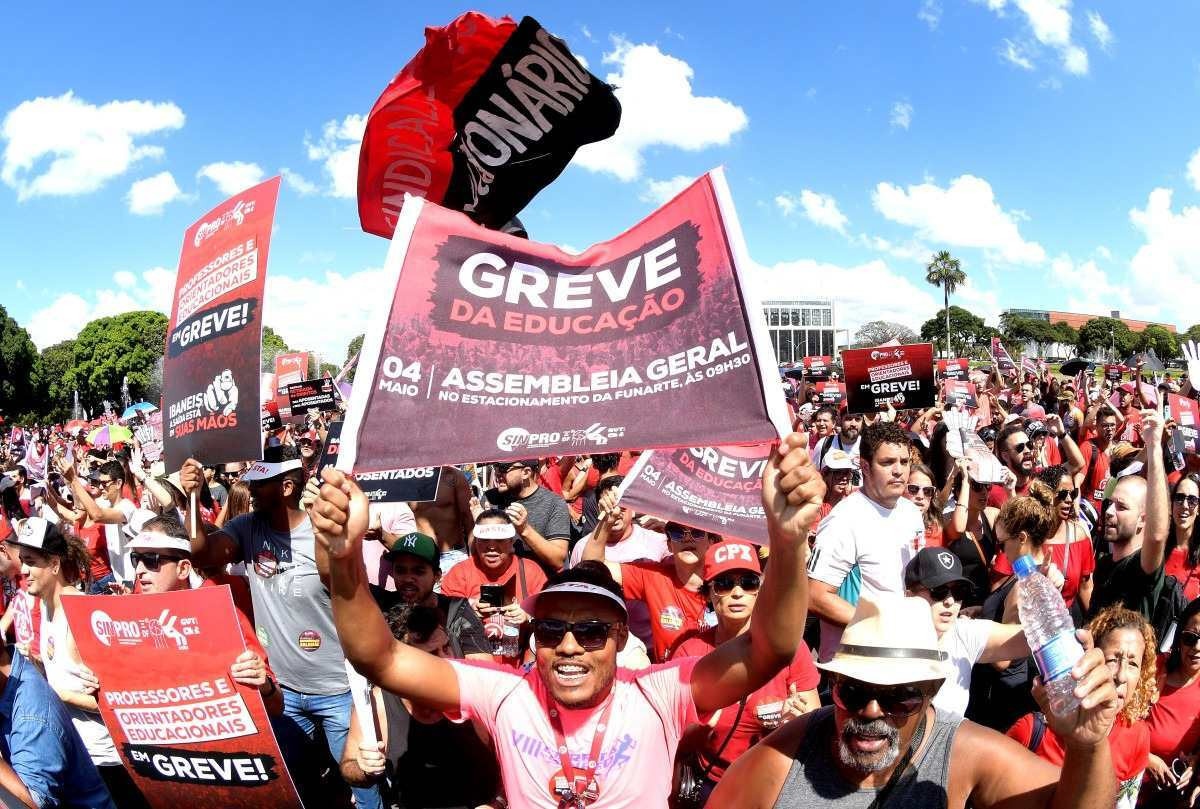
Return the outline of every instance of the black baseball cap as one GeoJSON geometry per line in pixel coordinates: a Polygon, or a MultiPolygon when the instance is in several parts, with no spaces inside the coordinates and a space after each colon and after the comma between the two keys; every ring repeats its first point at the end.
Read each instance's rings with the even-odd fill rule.
{"type": "Polygon", "coordinates": [[[942,548],[923,548],[906,566],[904,578],[906,589],[912,590],[921,587],[931,590],[948,583],[959,581],[970,582],[963,574],[962,563],[955,554],[942,548]]]}

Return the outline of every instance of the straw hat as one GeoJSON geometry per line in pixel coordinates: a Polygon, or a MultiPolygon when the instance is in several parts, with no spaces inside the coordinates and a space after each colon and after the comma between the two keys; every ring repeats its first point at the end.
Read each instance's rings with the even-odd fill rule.
{"type": "Polygon", "coordinates": [[[950,675],[946,653],[940,650],[928,602],[920,598],[879,594],[875,596],[860,596],[853,618],[844,630],[839,647],[830,661],[816,664],[818,668],[866,682],[881,685],[894,685],[943,679],[950,675]]]}

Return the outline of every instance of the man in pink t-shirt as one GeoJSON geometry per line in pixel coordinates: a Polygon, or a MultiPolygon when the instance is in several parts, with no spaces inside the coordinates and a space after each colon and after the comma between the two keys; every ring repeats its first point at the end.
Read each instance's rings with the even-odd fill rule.
{"type": "Polygon", "coordinates": [[[791,661],[802,635],[807,597],[805,566],[808,529],[818,518],[825,486],[807,453],[807,436],[792,433],[768,462],[763,474],[763,498],[772,549],[771,566],[763,580],[751,629],[699,658],[670,663],[635,672],[616,668],[616,654],[628,637],[627,614],[621,589],[603,564],[587,563],[555,575],[543,590],[522,604],[532,621],[536,655],[534,669],[528,673],[435,657],[394,641],[370,595],[358,545],[367,525],[366,499],[356,485],[339,471],[325,469],[321,496],[310,513],[322,553],[328,553],[334,619],[348,660],[368,679],[389,691],[452,716],[471,717],[488,729],[495,741],[507,802],[514,809],[559,809],[564,806],[612,809],[666,805],[671,786],[671,765],[682,731],[700,715],[729,705],[762,686],[791,661]]]}

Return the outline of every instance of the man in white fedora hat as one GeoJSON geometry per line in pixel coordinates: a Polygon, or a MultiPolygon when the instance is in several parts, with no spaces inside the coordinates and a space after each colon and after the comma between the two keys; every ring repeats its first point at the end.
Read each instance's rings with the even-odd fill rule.
{"type": "Polygon", "coordinates": [[[831,661],[817,665],[830,675],[834,705],[795,718],[740,758],[726,773],[707,804],[709,809],[771,807],[786,809],[833,807],[859,809],[944,809],[1008,807],[1027,809],[1111,809],[1115,800],[1113,765],[1106,740],[1118,707],[1110,672],[1087,632],[1077,632],[1086,652],[1072,671],[1081,705],[1071,716],[1053,716],[1040,685],[1033,692],[1054,731],[1069,739],[1067,756],[1060,771],[1020,745],[991,730],[933,708],[931,701],[950,671],[936,635],[927,601],[894,596],[862,597],[831,661]]]}

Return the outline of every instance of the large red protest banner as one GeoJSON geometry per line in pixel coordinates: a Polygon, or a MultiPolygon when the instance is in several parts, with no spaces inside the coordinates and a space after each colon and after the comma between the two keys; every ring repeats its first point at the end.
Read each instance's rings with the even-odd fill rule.
{"type": "Polygon", "coordinates": [[[1179,436],[1178,441],[1180,451],[1192,454],[1200,453],[1200,405],[1193,399],[1173,394],[1168,394],[1169,413],[1170,417],[1176,424],[1175,431],[1179,436]]]}
{"type": "Polygon", "coordinates": [[[815,380],[821,380],[829,378],[832,371],[832,356],[807,356],[803,358],[803,365],[806,377],[815,380]]]}
{"type": "Polygon", "coordinates": [[[208,464],[260,457],[260,404],[257,394],[260,369],[261,313],[270,238],[280,179],[276,177],[230,198],[186,229],[174,293],[164,368],[164,452],[168,469],[179,469],[186,458],[195,457],[208,464]]]}
{"type": "Polygon", "coordinates": [[[870,413],[885,409],[890,401],[896,410],[931,407],[935,399],[932,344],[919,344],[843,350],[842,357],[848,400],[848,413],[870,413]]]}
{"type": "Polygon", "coordinates": [[[768,534],[762,502],[761,476],[772,449],[772,443],[744,447],[700,447],[644,452],[626,476],[619,490],[619,500],[622,505],[637,512],[720,534],[726,538],[739,538],[758,544],[768,544],[768,534]]]}
{"type": "Polygon", "coordinates": [[[128,771],[149,803],[160,809],[238,807],[269,809],[301,805],[273,734],[261,696],[256,689],[233,682],[228,668],[245,648],[228,586],[166,593],[122,596],[81,596],[63,600],[63,608],[83,662],[96,673],[101,686],[97,696],[101,714],[128,771]]]}
{"type": "Polygon", "coordinates": [[[758,307],[738,277],[749,261],[722,172],[706,174],[628,232],[577,255],[482,228],[466,217],[417,198],[406,199],[384,268],[396,283],[393,299],[370,319],[343,433],[339,468],[362,472],[402,467],[712,443],[745,444],[774,440],[788,428],[787,412],[772,351],[758,307]]]}

